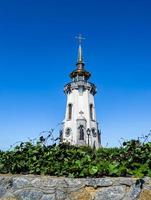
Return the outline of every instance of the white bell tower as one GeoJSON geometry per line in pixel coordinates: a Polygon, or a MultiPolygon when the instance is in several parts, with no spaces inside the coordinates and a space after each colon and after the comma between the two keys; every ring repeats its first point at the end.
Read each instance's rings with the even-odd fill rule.
{"type": "Polygon", "coordinates": [[[91,75],[88,71],[85,70],[83,60],[81,43],[82,39],[84,39],[80,34],[77,38],[79,41],[78,56],[78,60],[76,65],[77,67],[70,75],[72,81],[66,85],[65,84],[64,91],[64,92],[67,96],[67,102],[66,109],[65,118],[63,122],[63,127],[61,137],[61,142],[68,142],[73,145],[85,145],[90,146],[93,148],[99,148],[101,145],[100,133],[98,127],[98,123],[96,120],[96,116],[94,100],[94,96],[96,93],[96,86],[88,81],[91,75]]]}

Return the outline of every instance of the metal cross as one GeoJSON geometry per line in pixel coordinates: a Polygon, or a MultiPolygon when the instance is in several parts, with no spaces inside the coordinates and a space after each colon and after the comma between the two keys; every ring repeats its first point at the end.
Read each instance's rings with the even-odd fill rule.
{"type": "Polygon", "coordinates": [[[81,118],[84,113],[82,110],[81,110],[79,113],[81,116],[81,118]]]}
{"type": "Polygon", "coordinates": [[[78,41],[80,45],[82,43],[82,39],[83,40],[86,38],[82,37],[82,34],[79,34],[79,35],[75,37],[78,41]]]}

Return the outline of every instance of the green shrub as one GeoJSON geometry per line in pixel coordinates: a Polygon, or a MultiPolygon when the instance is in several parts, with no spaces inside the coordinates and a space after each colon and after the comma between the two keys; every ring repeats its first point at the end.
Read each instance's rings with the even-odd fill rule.
{"type": "Polygon", "coordinates": [[[45,146],[40,140],[35,146],[30,142],[21,143],[12,150],[8,151],[0,151],[0,173],[25,174],[40,174],[57,176],[80,177],[87,177],[120,176],[132,176],[136,177],[151,176],[151,142],[146,143],[142,143],[138,140],[132,140],[127,142],[124,142],[122,147],[118,148],[101,148],[97,150],[91,148],[86,146],[81,147],[75,146],[70,145],[65,143],[57,145],[45,146]]]}

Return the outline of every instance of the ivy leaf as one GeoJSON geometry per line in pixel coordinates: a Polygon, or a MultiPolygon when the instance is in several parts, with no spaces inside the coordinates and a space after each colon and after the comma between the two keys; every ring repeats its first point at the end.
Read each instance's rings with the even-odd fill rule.
{"type": "Polygon", "coordinates": [[[32,160],[33,158],[33,161],[35,161],[37,160],[36,156],[33,156],[32,160]]]}
{"type": "Polygon", "coordinates": [[[97,173],[98,171],[98,167],[96,166],[92,166],[89,170],[90,174],[93,175],[97,173]]]}
{"type": "Polygon", "coordinates": [[[80,169],[81,166],[81,161],[80,160],[76,160],[75,163],[80,169]]]}

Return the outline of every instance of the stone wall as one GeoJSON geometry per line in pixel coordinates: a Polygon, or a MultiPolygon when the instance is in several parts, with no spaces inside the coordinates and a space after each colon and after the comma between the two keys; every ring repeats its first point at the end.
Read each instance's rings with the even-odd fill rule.
{"type": "Polygon", "coordinates": [[[0,175],[0,199],[3,200],[151,200],[151,179],[149,178],[140,179],[128,178],[108,178],[110,177],[93,179],[91,178],[78,179],[62,178],[64,177],[59,178],[47,176],[22,175],[0,175]]]}

